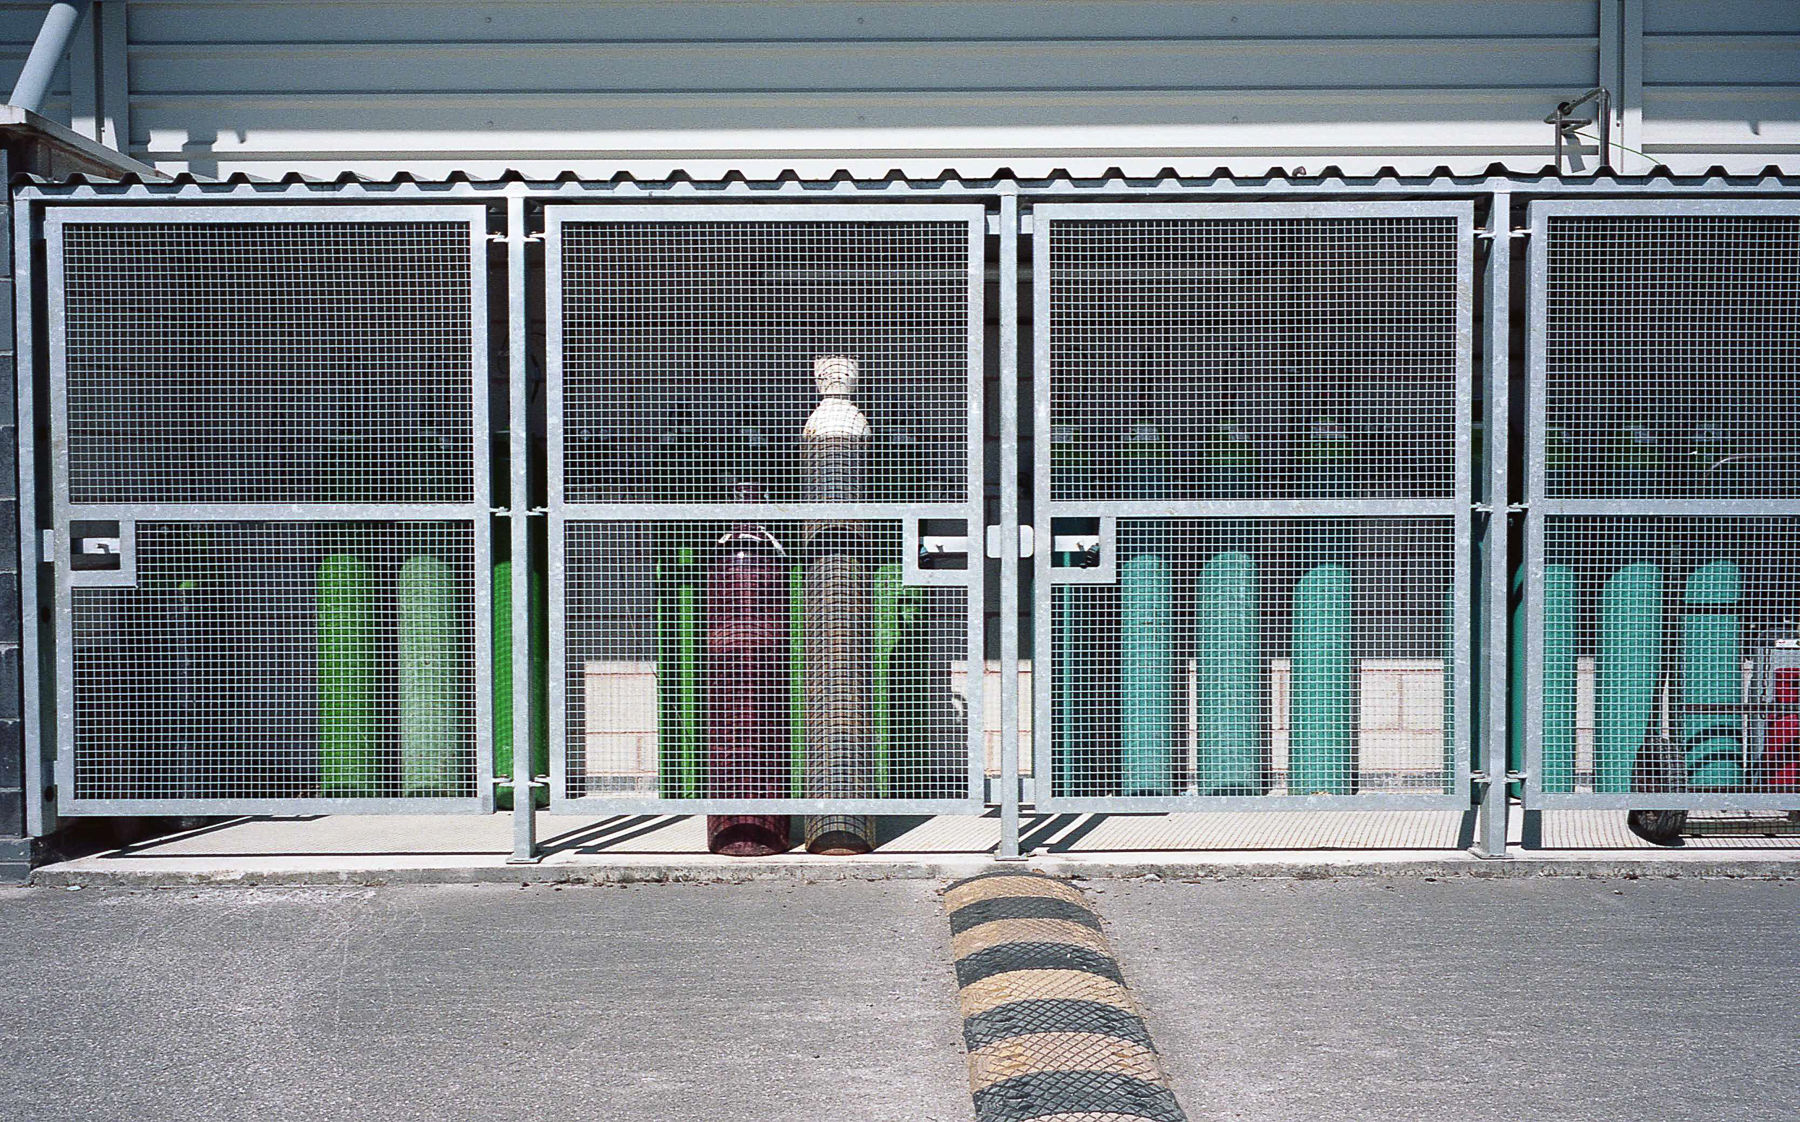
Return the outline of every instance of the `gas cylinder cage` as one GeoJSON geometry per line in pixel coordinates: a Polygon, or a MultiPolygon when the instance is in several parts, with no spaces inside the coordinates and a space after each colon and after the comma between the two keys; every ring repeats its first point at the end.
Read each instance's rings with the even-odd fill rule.
{"type": "Polygon", "coordinates": [[[1800,402],[1800,198],[1778,199],[1537,200],[1528,207],[1526,342],[1528,456],[1522,681],[1515,681],[1515,736],[1523,734],[1526,806],[1657,810],[1800,810],[1800,454],[1792,440],[1800,402]]]}
{"type": "Polygon", "coordinates": [[[516,859],[533,855],[535,807],[581,814],[1000,814],[1000,856],[1018,853],[1019,813],[1259,809],[1479,809],[1478,851],[1505,851],[1505,779],[1522,783],[1525,808],[1800,808],[1784,771],[1800,747],[1800,474],[1781,440],[1800,401],[1800,181],[1661,174],[1576,180],[1550,176],[766,181],[21,182],[13,191],[22,563],[28,827],[46,834],[58,815],[487,812],[500,792],[547,789],[547,799],[513,798],[516,859]]]}

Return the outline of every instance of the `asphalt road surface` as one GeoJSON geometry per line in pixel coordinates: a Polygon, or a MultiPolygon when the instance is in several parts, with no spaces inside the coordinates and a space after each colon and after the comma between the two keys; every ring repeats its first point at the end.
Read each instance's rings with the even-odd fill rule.
{"type": "MultiPolygon", "coordinates": [[[[54,1120],[589,1119],[923,1122],[971,1118],[944,920],[931,882],[799,885],[468,886],[329,889],[1,890],[0,1118],[54,1120]]],[[[1088,883],[1190,1118],[1280,1120],[1787,1119],[1800,1096],[1800,882],[1382,879],[1088,883]]]]}

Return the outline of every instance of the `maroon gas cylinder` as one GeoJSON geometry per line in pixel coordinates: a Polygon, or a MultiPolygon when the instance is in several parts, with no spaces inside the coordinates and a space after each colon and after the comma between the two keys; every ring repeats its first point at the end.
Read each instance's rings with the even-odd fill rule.
{"type": "MultiPolygon", "coordinates": [[[[710,795],[715,798],[784,798],[790,794],[787,567],[775,539],[761,526],[739,524],[723,538],[707,586],[706,738],[710,795]]],[[[790,847],[787,815],[712,815],[707,818],[708,847],[711,852],[737,856],[754,856],[782,852],[790,847]]]]}

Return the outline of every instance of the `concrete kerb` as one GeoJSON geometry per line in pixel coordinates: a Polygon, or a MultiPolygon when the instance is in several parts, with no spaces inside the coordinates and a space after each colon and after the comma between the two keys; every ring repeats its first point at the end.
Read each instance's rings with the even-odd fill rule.
{"type": "Polygon", "coordinates": [[[509,865],[499,859],[453,862],[422,860],[274,857],[235,858],[228,863],[181,858],[120,858],[103,855],[39,867],[28,882],[41,887],[134,887],[355,885],[484,883],[594,885],[654,883],[743,883],[765,881],[812,883],[853,880],[960,879],[986,872],[1028,870],[1080,880],[1216,880],[1257,878],[1301,880],[1368,877],[1497,879],[1542,877],[1635,878],[1800,879],[1800,850],[1789,856],[1728,857],[1713,853],[1594,854],[1573,852],[1493,861],[1466,854],[1276,853],[1041,856],[1021,862],[997,862],[986,856],[747,860],[697,857],[509,865]]]}

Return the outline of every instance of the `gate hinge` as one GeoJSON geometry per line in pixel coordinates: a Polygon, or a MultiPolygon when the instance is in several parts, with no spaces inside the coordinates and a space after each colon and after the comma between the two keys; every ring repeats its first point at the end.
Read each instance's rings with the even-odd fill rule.
{"type": "MultiPolygon", "coordinates": [[[[1529,227],[1524,227],[1509,230],[1507,235],[1511,238],[1528,238],[1531,232],[1529,227]]],[[[1474,235],[1477,240],[1492,239],[1496,236],[1496,231],[1489,229],[1477,230],[1474,235]]]]}
{"type": "MultiPolygon", "coordinates": [[[[1025,235],[1032,233],[1032,220],[1030,211],[1020,211],[1018,217],[1018,234],[1025,235]]],[[[1000,226],[1000,215],[993,213],[986,215],[986,233],[997,236],[1001,231],[1000,226]]]]}
{"type": "Polygon", "coordinates": [[[543,235],[528,233],[516,238],[509,233],[488,233],[487,238],[490,242],[505,243],[518,242],[522,243],[543,242],[543,235]]]}

